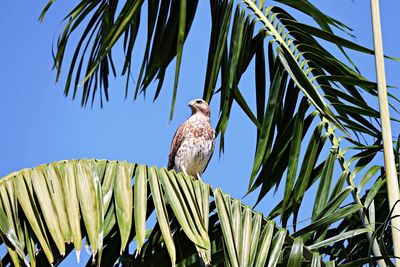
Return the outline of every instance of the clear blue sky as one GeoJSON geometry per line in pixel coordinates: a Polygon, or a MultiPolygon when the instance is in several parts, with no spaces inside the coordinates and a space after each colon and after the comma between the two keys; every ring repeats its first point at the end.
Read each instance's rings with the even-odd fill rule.
{"type": "MultiPolygon", "coordinates": [[[[56,84],[51,53],[53,38],[61,31],[61,20],[77,1],[56,1],[43,23],[39,23],[37,19],[46,1],[19,1],[7,0],[2,3],[2,15],[0,19],[1,52],[0,69],[0,125],[1,129],[0,148],[0,177],[20,169],[63,159],[93,158],[126,160],[130,162],[144,163],[161,167],[166,165],[171,138],[179,124],[189,117],[188,100],[201,97],[203,88],[210,28],[209,7],[208,1],[200,1],[197,14],[184,50],[175,115],[168,128],[168,120],[173,81],[174,63],[170,68],[160,98],[153,104],[151,93],[145,100],[142,95],[137,101],[132,101],[133,89],[127,100],[124,100],[124,78],[111,79],[111,100],[101,110],[97,102],[92,108],[81,109],[79,102],[63,97],[64,73],[60,83],[56,84]]],[[[242,197],[246,190],[254,152],[256,132],[240,109],[234,105],[226,136],[226,151],[220,158],[215,154],[203,178],[214,187],[219,187],[236,198],[242,197]]],[[[370,19],[369,0],[337,0],[335,1],[314,1],[327,13],[352,27],[359,43],[368,47],[373,48],[370,19]]],[[[398,16],[400,4],[398,0],[381,0],[381,11],[385,53],[394,56],[400,57],[399,41],[398,16]]],[[[356,53],[351,53],[362,73],[371,80],[375,80],[374,57],[356,53]]],[[[400,64],[387,61],[387,79],[389,84],[400,87],[400,64]]],[[[241,84],[241,88],[246,88],[245,98],[255,102],[253,72],[249,71],[241,84]]],[[[258,210],[265,211],[282,196],[278,193],[275,197],[271,194],[258,206],[258,210]]],[[[143,47],[143,26],[139,35],[134,62],[141,62],[143,47]]],[[[245,203],[254,204],[255,195],[244,199],[245,203]]],[[[212,103],[212,110],[218,110],[218,97],[212,103]]],[[[216,111],[212,115],[213,126],[217,123],[218,115],[216,111]]],[[[399,92],[395,91],[396,97],[400,97],[399,92]]],[[[149,91],[154,92],[154,84],[149,91]]],[[[395,133],[399,134],[399,129],[395,129],[395,133]]],[[[75,265],[71,260],[71,266],[75,265]]]]}

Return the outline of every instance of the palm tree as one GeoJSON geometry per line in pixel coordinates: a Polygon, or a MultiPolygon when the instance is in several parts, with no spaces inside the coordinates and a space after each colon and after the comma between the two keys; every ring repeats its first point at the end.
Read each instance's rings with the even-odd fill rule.
{"type": "MultiPolygon", "coordinates": [[[[370,54],[374,51],[334,34],[333,29],[350,34],[348,27],[325,14],[306,0],[277,0],[270,7],[261,1],[246,0],[242,2],[216,0],[210,2],[212,25],[203,98],[210,102],[216,94],[220,95],[220,114],[217,126],[221,152],[224,148],[224,138],[233,102],[237,103],[257,130],[257,142],[253,165],[246,194],[258,193],[257,203],[264,201],[267,193],[285,181],[283,198],[270,214],[262,214],[223,193],[220,189],[177,173],[133,163],[99,160],[61,161],[10,174],[0,181],[0,232],[8,252],[2,259],[3,265],[56,265],[75,248],[78,256],[84,236],[92,252],[92,258],[88,263],[109,266],[117,262],[129,266],[212,265],[245,266],[307,265],[316,266],[359,266],[363,264],[392,264],[393,247],[389,225],[391,213],[386,195],[384,166],[374,159],[382,151],[381,128],[378,111],[368,103],[368,99],[377,98],[377,85],[361,75],[344,50],[348,49],[370,54]],[[256,96],[254,108],[243,96],[239,81],[252,63],[255,69],[256,96]],[[310,194],[312,186],[316,189],[310,222],[303,228],[297,229],[299,211],[306,193],[310,194]],[[347,63],[342,62],[323,46],[321,40],[333,44],[348,59],[347,63]],[[315,20],[317,27],[299,22],[288,10],[294,10],[315,20]],[[146,222],[154,211],[158,219],[154,227],[146,222]],[[135,253],[130,256],[126,247],[135,240],[135,253]],[[279,217],[280,227],[273,221],[279,217]],[[287,227],[290,219],[294,227],[287,227]]],[[[147,10],[144,1],[104,1],[93,0],[80,2],[66,17],[65,27],[56,44],[54,63],[59,78],[71,35],[82,34],[73,48],[73,56],[67,71],[64,95],[82,93],[81,104],[85,106],[97,98],[108,100],[109,75],[116,72],[112,51],[122,41],[125,56],[121,74],[126,77],[126,96],[130,91],[132,55],[141,20],[146,16],[147,26],[147,41],[133,97],[146,92],[152,80],[159,80],[154,99],[158,98],[168,66],[175,62],[175,76],[170,118],[173,114],[183,47],[195,17],[198,1],[147,1],[147,10]]],[[[399,162],[399,139],[394,146],[395,160],[399,162]]],[[[44,9],[41,20],[54,1],[50,0],[44,9]]],[[[398,100],[389,94],[393,109],[398,100]]]]}

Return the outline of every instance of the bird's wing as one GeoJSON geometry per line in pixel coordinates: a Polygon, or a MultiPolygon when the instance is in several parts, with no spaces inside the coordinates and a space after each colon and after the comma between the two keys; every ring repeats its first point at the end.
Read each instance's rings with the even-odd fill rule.
{"type": "Polygon", "coordinates": [[[167,169],[170,170],[174,168],[175,166],[175,156],[184,139],[184,133],[186,126],[186,122],[179,126],[173,137],[172,141],[168,158],[168,162],[167,169]]]}

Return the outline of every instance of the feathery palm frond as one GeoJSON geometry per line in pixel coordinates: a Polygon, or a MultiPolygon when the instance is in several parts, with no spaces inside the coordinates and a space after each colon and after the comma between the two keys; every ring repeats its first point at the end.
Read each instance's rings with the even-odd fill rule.
{"type": "MultiPolygon", "coordinates": [[[[385,224],[390,216],[387,212],[375,217],[374,210],[388,205],[381,196],[385,177],[379,171],[381,167],[370,165],[374,158],[382,150],[378,109],[370,105],[370,100],[377,97],[376,84],[363,77],[348,56],[344,49],[370,54],[374,51],[334,34],[333,28],[350,35],[350,28],[325,14],[307,0],[276,0],[276,5],[265,6],[265,1],[209,1],[212,22],[203,97],[207,101],[211,101],[216,94],[220,94],[219,118],[216,129],[220,137],[220,151],[224,150],[224,139],[233,103],[236,102],[254,125],[257,132],[256,150],[249,180],[248,193],[260,189],[256,204],[263,200],[267,193],[285,183],[283,199],[273,210],[267,219],[280,217],[283,228],[292,217],[296,239],[292,247],[293,255],[285,250],[279,259],[296,264],[302,246],[313,248],[312,251],[328,255],[337,263],[350,264],[356,254],[363,263],[380,259],[370,257],[370,244],[376,237],[386,262],[390,262],[385,239],[389,234],[385,227],[374,227],[373,224],[385,224]],[[296,232],[297,216],[305,196],[313,185],[317,186],[310,224],[296,232]],[[255,70],[255,100],[245,99],[241,79],[252,63],[255,70]],[[288,6],[315,20],[317,26],[303,24],[288,12],[288,6]],[[339,60],[333,51],[328,51],[323,42],[333,44],[349,61],[349,65],[339,60]],[[362,197],[360,192],[372,179],[376,180],[362,197]],[[341,171],[333,172],[339,166],[341,171]]],[[[70,36],[79,28],[84,29],[68,70],[65,93],[75,96],[82,89],[82,106],[94,101],[96,93],[108,99],[108,78],[110,73],[116,73],[113,58],[111,53],[119,39],[123,40],[125,55],[121,73],[127,77],[126,96],[133,65],[132,54],[142,16],[143,1],[92,1],[80,2],[66,17],[66,27],[59,37],[54,58],[58,81],[70,36]]],[[[229,238],[229,227],[218,218],[206,228],[193,228],[194,222],[206,225],[206,221],[216,217],[207,217],[194,195],[189,205],[199,213],[192,223],[175,214],[179,211],[173,206],[174,196],[166,194],[172,210],[168,211],[161,194],[154,202],[157,214],[170,224],[168,229],[163,222],[144,243],[146,217],[141,217],[134,230],[138,239],[138,249],[143,257],[136,258],[128,256],[121,258],[129,261],[152,265],[146,260],[157,251],[164,251],[158,256],[164,259],[169,255],[178,254],[172,244],[178,240],[196,244],[176,261],[197,262],[197,252],[205,259],[223,259],[233,266],[255,259],[244,255],[254,255],[246,250],[243,255],[236,237],[229,238]],[[171,239],[163,235],[184,231],[184,235],[175,234],[171,239]]],[[[159,96],[168,66],[176,58],[175,78],[171,111],[172,118],[177,89],[182,50],[196,14],[197,1],[164,0],[160,1],[148,1],[147,16],[147,39],[134,96],[146,91],[153,80],[159,80],[153,99],[159,96]]],[[[146,210],[151,210],[153,201],[148,197],[157,183],[147,188],[144,176],[140,176],[133,202],[140,201],[140,212],[135,209],[134,220],[146,210]]],[[[236,202],[231,203],[218,201],[215,194],[216,207],[207,212],[236,210],[235,216],[243,221],[255,220],[255,215],[249,216],[248,211],[236,202]]],[[[113,241],[126,245],[132,238],[132,230],[125,221],[124,238],[114,235],[113,241]]],[[[121,214],[113,218],[104,206],[105,218],[119,222],[129,219],[121,214]]],[[[182,181],[174,174],[176,184],[160,184],[158,188],[182,186],[182,181]]],[[[88,238],[98,244],[96,248],[101,256],[101,241],[88,232],[88,238]]],[[[286,234],[282,231],[274,232],[274,242],[278,240],[286,234]]],[[[94,231],[100,229],[104,223],[100,219],[94,231]]],[[[54,1],[50,0],[43,12],[43,16],[54,1]]],[[[391,95],[391,102],[400,101],[391,95]]]]}
{"type": "MultiPolygon", "coordinates": [[[[256,66],[257,80],[264,74],[265,64],[263,59],[265,35],[270,35],[274,43],[280,60],[291,78],[319,112],[344,130],[342,123],[349,123],[351,128],[359,132],[367,122],[357,114],[376,117],[377,112],[368,106],[358,90],[360,89],[376,97],[376,84],[369,81],[336,58],[321,45],[316,38],[335,44],[344,52],[343,48],[371,54],[373,51],[333,34],[331,26],[347,31],[347,27],[323,13],[307,1],[277,1],[314,18],[321,29],[299,22],[280,6],[264,6],[264,1],[253,2],[249,0],[233,8],[235,1],[210,1],[212,24],[207,68],[203,96],[209,102],[215,93],[221,92],[220,118],[219,129],[223,134],[228,122],[232,101],[236,101],[259,129],[264,108],[263,97],[257,97],[257,121],[249,108],[248,102],[243,98],[238,86],[242,76],[255,56],[258,58],[256,66]],[[340,116],[334,115],[328,105],[328,100],[340,116]],[[264,27],[258,32],[256,17],[264,27]],[[217,81],[220,71],[221,85],[218,90],[217,81]],[[245,10],[246,5],[255,13],[250,14],[245,10]],[[349,102],[355,106],[351,108],[345,108],[349,102]],[[319,88],[323,89],[324,95],[319,92],[319,88]],[[352,122],[349,117],[359,122],[352,122]],[[339,84],[343,86],[334,88],[339,84]]],[[[68,72],[64,94],[69,95],[71,86],[73,97],[82,88],[82,106],[94,100],[96,93],[108,100],[108,77],[110,73],[116,74],[114,61],[111,53],[119,39],[123,40],[125,55],[121,74],[127,77],[126,95],[128,94],[129,82],[132,75],[132,55],[142,15],[144,1],[130,0],[124,3],[119,1],[85,1],[80,3],[65,17],[66,25],[57,42],[54,60],[58,80],[65,60],[64,56],[71,37],[80,27],[84,30],[76,47],[68,72]]],[[[148,1],[147,13],[148,23],[146,46],[134,95],[146,90],[152,80],[159,79],[159,84],[155,93],[155,99],[159,95],[167,68],[174,58],[178,56],[173,93],[173,104],[175,100],[183,44],[189,32],[196,13],[197,1],[191,1],[181,6],[180,1],[148,1]]],[[[266,88],[260,83],[256,88],[258,96],[265,95],[266,88]]],[[[43,19],[53,1],[49,1],[39,19],[43,19]]],[[[273,78],[273,71],[270,64],[270,77],[273,78]]]]}
{"type": "MultiPolygon", "coordinates": [[[[321,45],[320,39],[338,46],[344,53],[344,48],[369,54],[373,51],[333,34],[331,26],[347,32],[349,28],[323,13],[307,1],[278,0],[279,3],[296,9],[305,15],[313,17],[321,28],[303,24],[298,21],[280,6],[266,6],[264,1],[253,1],[247,0],[235,6],[235,1],[210,1],[212,25],[203,97],[206,101],[211,101],[214,94],[220,93],[220,115],[216,129],[220,137],[220,151],[224,150],[224,138],[228,123],[233,102],[237,103],[257,128],[257,143],[253,169],[250,177],[249,188],[253,190],[253,182],[271,148],[275,132],[281,133],[278,123],[288,123],[294,116],[298,117],[296,127],[301,127],[299,120],[308,107],[296,114],[301,102],[306,100],[313,108],[304,118],[311,119],[308,114],[317,111],[321,121],[325,118],[343,131],[351,142],[365,135],[369,143],[379,136],[380,126],[376,121],[379,112],[368,104],[363,93],[376,98],[376,84],[369,81],[355,70],[340,61],[321,45]],[[240,86],[241,78],[253,61],[255,65],[256,95],[256,112],[253,112],[248,100],[244,99],[240,86]],[[267,73],[270,78],[269,87],[266,77],[267,73]],[[217,86],[219,76],[221,85],[217,86]],[[355,135],[350,137],[349,130],[355,135]],[[246,6],[253,12],[247,12],[246,6]]],[[[143,1],[130,0],[124,3],[117,1],[85,1],[77,5],[75,9],[66,16],[67,23],[59,39],[54,60],[58,79],[70,36],[79,28],[86,27],[84,33],[77,45],[69,69],[65,90],[65,94],[69,94],[72,80],[74,80],[73,95],[77,94],[83,75],[82,105],[87,105],[90,94],[93,100],[97,91],[108,99],[108,82],[109,70],[114,68],[111,52],[118,39],[124,37],[125,60],[122,73],[127,75],[127,91],[131,72],[133,47],[135,43],[141,16],[143,1]],[[91,46],[93,51],[90,56],[85,56],[86,52],[91,46]],[[91,36],[97,36],[91,42],[91,36]],[[86,65],[86,74],[82,71],[86,65]],[[83,18],[91,18],[88,22],[83,18]]],[[[175,57],[181,58],[184,41],[188,34],[196,12],[197,2],[192,1],[185,6],[178,1],[168,1],[148,1],[148,28],[146,45],[134,97],[141,91],[145,92],[153,78],[159,81],[154,97],[159,95],[167,68],[175,57]]],[[[177,62],[171,113],[171,118],[175,101],[180,58],[177,62]]],[[[297,150],[302,140],[297,133],[292,149],[297,150]]],[[[47,5],[41,17],[49,10],[47,5]]],[[[302,135],[306,135],[306,126],[302,135]]],[[[286,136],[289,141],[293,136],[286,136]]]]}

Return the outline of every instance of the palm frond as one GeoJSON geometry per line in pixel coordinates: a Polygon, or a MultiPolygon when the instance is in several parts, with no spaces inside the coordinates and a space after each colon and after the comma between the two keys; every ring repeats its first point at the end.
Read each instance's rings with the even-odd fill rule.
{"type": "MultiPolygon", "coordinates": [[[[360,138],[364,138],[363,145],[369,145],[379,136],[380,126],[376,119],[380,113],[365,101],[364,94],[376,98],[376,84],[366,79],[356,70],[340,61],[321,45],[319,38],[332,43],[344,52],[344,48],[364,53],[371,54],[372,50],[334,34],[331,27],[348,32],[348,27],[325,14],[307,1],[281,0],[277,1],[314,18],[320,28],[299,22],[282,7],[265,5],[265,1],[246,1],[237,4],[232,1],[210,1],[212,23],[203,96],[209,102],[216,93],[220,93],[219,119],[216,128],[220,138],[220,153],[224,150],[225,133],[228,126],[232,106],[235,101],[257,128],[257,145],[248,187],[250,192],[262,185],[259,202],[274,185],[278,187],[286,170],[288,170],[284,206],[288,205],[289,190],[293,187],[298,166],[303,163],[298,155],[300,146],[307,141],[308,131],[315,131],[314,118],[320,117],[321,124],[326,119],[341,130],[350,142],[360,142],[360,138]],[[244,98],[240,81],[253,61],[255,65],[256,95],[256,109],[252,108],[250,100],[244,98]],[[273,174],[276,180],[267,179],[265,172],[271,168],[274,170],[273,174]],[[292,131],[287,126],[296,127],[297,131],[292,131]],[[270,82],[265,78],[268,74],[270,82]]],[[[111,52],[118,40],[124,36],[125,59],[122,74],[127,76],[127,95],[131,73],[133,49],[140,23],[143,1],[129,1],[124,2],[87,1],[80,3],[66,17],[67,22],[56,46],[55,63],[58,79],[64,59],[64,55],[71,36],[80,28],[85,29],[76,47],[67,78],[65,93],[68,94],[74,79],[73,96],[78,92],[80,79],[84,76],[82,104],[87,105],[90,93],[93,99],[96,91],[108,98],[108,76],[114,65],[111,52]],[[86,50],[91,48],[91,56],[85,56],[86,50]],[[82,71],[86,64],[86,74],[82,71]]],[[[146,91],[150,83],[155,79],[159,80],[153,99],[158,98],[168,65],[177,56],[171,113],[172,118],[179,75],[179,69],[184,43],[189,33],[196,11],[197,1],[185,3],[166,0],[162,1],[149,1],[147,11],[148,23],[146,45],[134,96],[146,91]]],[[[52,2],[43,10],[45,14],[52,2]]],[[[301,191],[296,199],[301,200],[301,191]]]]}
{"type": "Polygon", "coordinates": [[[289,261],[293,262],[312,260],[312,253],[299,239],[295,240],[287,234],[287,230],[280,228],[237,200],[232,199],[218,188],[213,190],[209,185],[180,173],[124,162],[84,159],[57,162],[19,171],[3,178],[0,182],[0,233],[8,251],[8,255],[16,266],[23,264],[39,265],[58,264],[74,248],[79,256],[82,238],[86,237],[92,253],[92,261],[98,265],[114,263],[119,259],[119,255],[138,263],[151,261],[155,264],[152,252],[155,247],[162,246],[166,251],[165,255],[160,252],[160,256],[169,258],[169,263],[163,258],[165,266],[174,265],[178,262],[187,260],[188,255],[181,255],[177,250],[183,237],[199,256],[196,260],[209,264],[215,255],[222,253],[231,266],[263,265],[267,262],[272,265],[289,261]],[[126,252],[128,246],[133,240],[137,240],[136,255],[141,255],[130,259],[126,252]],[[158,222],[152,230],[146,221],[155,209],[158,222]],[[46,257],[47,263],[40,259],[43,253],[46,257]],[[293,250],[287,255],[281,251],[293,250]],[[214,201],[210,202],[210,194],[214,197],[214,201]]]}
{"type": "MultiPolygon", "coordinates": [[[[376,216],[374,210],[387,204],[380,197],[384,175],[378,175],[380,166],[369,166],[381,147],[379,113],[366,99],[377,97],[376,84],[362,76],[346,53],[345,49],[371,54],[372,50],[334,34],[333,28],[350,34],[351,29],[320,11],[306,0],[276,0],[280,6],[265,6],[265,0],[240,2],[222,1],[210,1],[212,23],[203,96],[207,101],[212,101],[214,95],[220,93],[219,120],[216,128],[220,138],[220,151],[224,150],[224,140],[233,104],[235,101],[257,129],[257,142],[247,193],[260,189],[256,205],[273,189],[285,183],[283,200],[272,210],[268,220],[279,216],[285,228],[290,217],[297,225],[297,216],[305,196],[313,185],[318,186],[310,225],[294,233],[301,237],[288,255],[291,263],[297,264],[301,246],[310,246],[331,256],[333,260],[347,264],[346,257],[354,252],[364,258],[369,256],[367,246],[376,236],[381,248],[385,248],[382,227],[370,228],[370,224],[383,224],[389,215],[376,216]],[[239,81],[254,62],[256,101],[246,100],[239,81]],[[284,8],[282,4],[293,8],[315,20],[318,26],[302,24],[284,8]],[[336,46],[349,60],[349,66],[339,60],[321,43],[321,39],[336,46]],[[374,178],[375,184],[360,198],[360,191],[374,178]],[[342,171],[334,172],[335,165],[339,165],[342,171]],[[335,222],[340,224],[339,230],[332,227],[335,222]],[[328,251],[320,250],[322,243],[328,251]],[[360,240],[355,246],[353,240],[360,240]],[[329,248],[328,241],[334,244],[329,248]]],[[[177,183],[168,183],[170,174],[142,167],[141,173],[151,173],[164,181],[159,185],[154,178],[149,191],[141,177],[135,185],[134,202],[138,201],[139,211],[129,213],[124,201],[131,192],[121,189],[118,207],[115,198],[109,199],[103,209],[105,219],[100,219],[102,212],[90,215],[97,219],[93,232],[102,227],[110,234],[114,225],[122,223],[125,227],[119,241],[122,251],[134,232],[138,239],[138,252],[150,255],[165,242],[167,251],[159,257],[169,255],[173,261],[192,262],[197,252],[207,261],[214,258],[223,259],[233,265],[254,261],[246,248],[242,258],[238,237],[229,237],[229,232],[239,234],[217,220],[207,228],[194,225],[204,225],[212,218],[204,215],[211,210],[223,210],[221,205],[207,211],[200,201],[203,191],[185,184],[173,173],[177,183]],[[152,244],[145,240],[147,211],[154,206],[160,220],[181,226],[190,243],[195,244],[193,254],[177,256],[177,249],[173,245],[179,236],[173,236],[174,230],[163,226],[151,236],[152,244]],[[190,201],[183,201],[179,194],[165,195],[170,204],[166,205],[162,191],[172,192],[180,188],[191,195],[190,201]],[[139,222],[133,229],[126,220],[126,213],[139,222]],[[215,231],[224,236],[224,241],[206,234],[215,231]],[[106,211],[115,209],[116,218],[106,211]],[[156,196],[157,200],[149,201],[150,194],[156,196]],[[183,203],[190,206],[187,210],[181,209],[183,203]]],[[[128,0],[123,4],[118,1],[87,1],[80,3],[66,17],[66,27],[60,36],[55,56],[58,80],[70,36],[80,27],[83,33],[76,47],[67,76],[65,94],[70,94],[70,86],[74,97],[80,89],[79,84],[83,79],[82,106],[93,100],[96,92],[108,99],[108,76],[115,71],[111,52],[120,38],[124,36],[125,59],[122,74],[127,76],[126,96],[128,92],[133,50],[140,23],[143,1],[128,0]]],[[[147,91],[152,80],[159,79],[154,98],[159,96],[168,66],[176,56],[175,78],[171,111],[172,118],[179,77],[179,70],[183,47],[196,13],[197,1],[166,1],[148,1],[148,24],[146,45],[134,96],[147,91]]],[[[225,210],[235,210],[235,217],[247,222],[257,220],[237,204],[225,202],[225,210]]],[[[113,185],[104,192],[96,182],[82,185],[93,190],[91,197],[100,200],[101,195],[113,194],[113,185]]],[[[74,243],[82,239],[80,229],[70,230],[74,243]]],[[[31,232],[41,232],[44,218],[35,222],[31,232]]],[[[88,232],[89,239],[97,244],[97,251],[101,253],[101,241],[88,232]]],[[[57,236],[57,224],[53,222],[47,231],[57,236]]],[[[49,243],[47,234],[35,237],[43,243],[49,243]]],[[[53,245],[64,251],[59,237],[53,245]]],[[[51,244],[42,248],[48,256],[51,244]]],[[[15,260],[21,252],[16,251],[10,256],[15,260]]],[[[76,181],[68,180],[67,186],[75,186],[76,181]]],[[[77,214],[70,212],[76,226],[77,214]]],[[[390,252],[381,256],[388,262],[390,252]]],[[[25,224],[21,224],[19,232],[25,232],[25,224]]],[[[41,199],[36,206],[24,208],[39,209],[41,199]]],[[[275,231],[272,240],[280,240],[275,231]]],[[[72,194],[72,198],[80,194],[78,190],[72,194]]],[[[45,13],[53,1],[49,1],[45,13]]],[[[141,258],[143,265],[147,258],[141,258]]],[[[136,261],[128,256],[129,261],[136,261]]]]}
{"type": "MultiPolygon", "coordinates": [[[[321,12],[309,2],[303,0],[301,5],[295,1],[278,1],[314,18],[322,29],[300,23],[285,10],[276,6],[264,7],[264,1],[244,1],[254,14],[248,14],[240,3],[233,11],[234,1],[210,1],[211,9],[212,27],[203,97],[209,102],[215,93],[220,92],[221,97],[219,129],[222,139],[228,122],[232,101],[237,101],[257,126],[246,101],[239,97],[238,88],[239,81],[255,55],[262,55],[264,39],[266,34],[271,36],[284,67],[298,87],[321,114],[345,131],[343,123],[349,122],[348,117],[357,114],[354,110],[344,109],[345,105],[328,89],[339,83],[345,101],[361,104],[360,109],[372,111],[358,91],[356,86],[370,94],[376,95],[376,87],[357,72],[338,60],[317,42],[314,37],[321,38],[336,45],[341,49],[346,48],[370,54],[373,51],[333,34],[331,26],[347,31],[348,27],[321,12]],[[253,16],[257,17],[266,28],[257,34],[253,16]],[[336,109],[340,116],[334,115],[327,101],[336,109]],[[221,78],[221,86],[219,91],[216,84],[220,72],[221,78]],[[327,96],[318,93],[320,87],[327,96]],[[233,29],[229,35],[229,26],[233,29]]],[[[84,29],[76,47],[70,64],[65,87],[65,94],[69,96],[71,86],[73,98],[82,87],[82,106],[87,105],[91,96],[92,104],[97,92],[108,101],[109,95],[108,75],[116,73],[111,52],[119,39],[123,38],[125,57],[121,74],[127,77],[126,95],[128,95],[129,81],[131,79],[132,55],[141,19],[143,1],[131,1],[121,2],[87,1],[78,4],[66,17],[66,25],[57,42],[54,60],[58,80],[65,60],[64,56],[70,43],[70,38],[80,28],[84,29]]],[[[145,92],[151,81],[155,79],[160,80],[155,95],[155,99],[159,95],[167,68],[173,59],[177,57],[171,112],[172,116],[176,96],[182,50],[186,38],[189,33],[197,7],[197,1],[181,5],[179,1],[148,1],[148,27],[146,45],[138,79],[136,85],[135,98],[141,90],[145,92]]],[[[256,72],[259,79],[264,67],[263,61],[257,60],[256,72]]],[[[258,101],[257,112],[260,121],[264,106],[258,101]]],[[[260,83],[257,87],[258,97],[266,89],[260,83]]],[[[43,11],[41,18],[46,14],[53,1],[49,1],[43,11]]],[[[366,120],[354,118],[364,124],[366,120]]],[[[353,130],[360,129],[351,123],[353,130]]]]}

